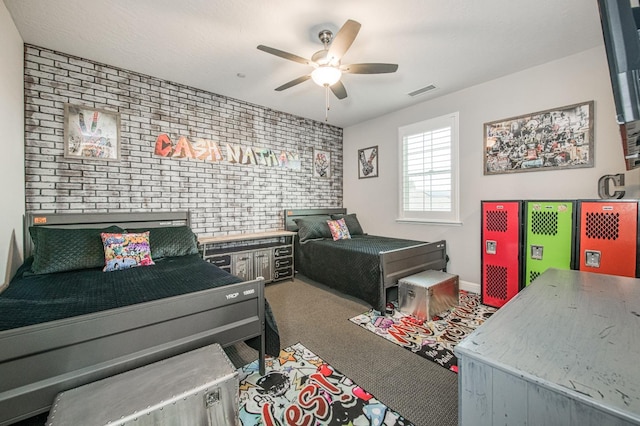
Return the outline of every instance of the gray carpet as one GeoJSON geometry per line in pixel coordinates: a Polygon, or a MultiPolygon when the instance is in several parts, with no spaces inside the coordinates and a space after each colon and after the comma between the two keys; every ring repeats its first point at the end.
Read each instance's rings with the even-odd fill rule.
{"type": "MultiPolygon", "coordinates": [[[[299,342],[388,406],[419,426],[440,425],[457,425],[457,400],[458,394],[456,374],[401,347],[385,340],[350,322],[348,319],[369,309],[365,303],[334,291],[301,276],[297,276],[295,280],[268,284],[266,288],[266,296],[273,310],[280,331],[282,348],[299,342]]],[[[239,367],[257,358],[257,352],[242,343],[225,349],[234,364],[239,367]]]]}

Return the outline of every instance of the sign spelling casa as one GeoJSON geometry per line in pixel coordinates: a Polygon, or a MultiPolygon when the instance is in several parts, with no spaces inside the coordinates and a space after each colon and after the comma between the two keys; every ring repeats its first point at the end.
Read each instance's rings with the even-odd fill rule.
{"type": "Polygon", "coordinates": [[[257,148],[228,144],[224,145],[224,150],[214,141],[200,138],[192,141],[181,135],[175,145],[167,134],[160,134],[156,139],[154,155],[170,158],[190,158],[213,162],[225,162],[249,165],[259,165],[284,168],[295,170],[301,170],[300,154],[283,151],[279,153],[267,148],[257,148]]]}

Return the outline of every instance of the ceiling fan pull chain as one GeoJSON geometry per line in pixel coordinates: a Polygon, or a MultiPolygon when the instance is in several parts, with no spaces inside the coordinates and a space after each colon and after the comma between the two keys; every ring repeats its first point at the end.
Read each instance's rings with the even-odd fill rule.
{"type": "Polygon", "coordinates": [[[325,112],[325,122],[328,122],[328,112],[330,108],[330,103],[329,105],[330,100],[329,91],[329,86],[327,85],[325,85],[325,103],[326,107],[325,112]]]}

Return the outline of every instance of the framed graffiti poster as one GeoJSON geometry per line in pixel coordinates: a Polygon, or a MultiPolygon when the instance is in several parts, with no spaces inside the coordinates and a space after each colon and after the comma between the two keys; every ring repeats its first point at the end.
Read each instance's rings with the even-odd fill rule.
{"type": "Polygon", "coordinates": [[[378,146],[371,147],[358,150],[358,176],[360,179],[365,178],[378,177],[378,146]]]}
{"type": "Polygon", "coordinates": [[[327,178],[331,178],[331,161],[330,152],[313,148],[313,177],[327,178]]]}
{"type": "Polygon", "coordinates": [[[533,171],[594,167],[594,127],[594,101],[581,103],[547,110],[484,124],[484,175],[533,171]]]}
{"type": "Polygon", "coordinates": [[[120,114],[117,112],[77,105],[65,104],[64,109],[64,158],[115,160],[120,160],[120,114]]]}

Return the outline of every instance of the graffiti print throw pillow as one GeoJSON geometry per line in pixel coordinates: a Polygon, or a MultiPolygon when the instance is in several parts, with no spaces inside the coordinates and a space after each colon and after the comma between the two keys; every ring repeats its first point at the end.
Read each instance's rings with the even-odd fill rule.
{"type": "Polygon", "coordinates": [[[154,265],[151,255],[149,240],[149,231],[139,233],[102,233],[101,236],[104,248],[105,264],[103,271],[107,272],[141,266],[154,265]]]}
{"type": "Polygon", "coordinates": [[[334,241],[342,239],[349,239],[351,238],[348,227],[347,227],[344,219],[326,221],[330,230],[334,241]]]}

